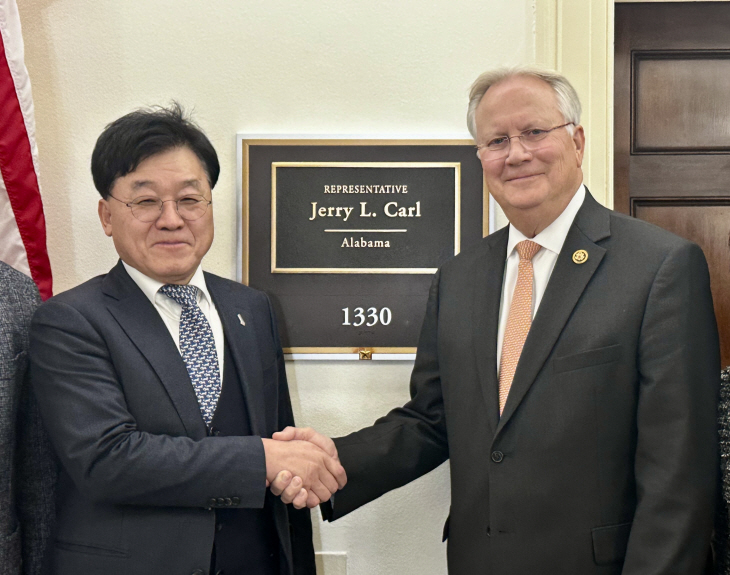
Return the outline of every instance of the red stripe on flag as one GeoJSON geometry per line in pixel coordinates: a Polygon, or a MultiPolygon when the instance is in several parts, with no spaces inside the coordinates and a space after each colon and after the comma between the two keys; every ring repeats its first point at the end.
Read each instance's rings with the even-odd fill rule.
{"type": "Polygon", "coordinates": [[[25,246],[32,277],[37,285],[44,300],[52,296],[52,277],[50,263],[47,252],[45,222],[37,175],[34,168],[30,144],[15,86],[7,61],[3,40],[0,35],[0,168],[21,237],[25,246]]]}

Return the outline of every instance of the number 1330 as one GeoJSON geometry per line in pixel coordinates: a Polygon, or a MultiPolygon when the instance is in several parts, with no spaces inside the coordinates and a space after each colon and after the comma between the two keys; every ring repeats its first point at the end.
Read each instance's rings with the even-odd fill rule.
{"type": "Polygon", "coordinates": [[[391,311],[387,306],[379,310],[374,307],[367,308],[367,315],[365,309],[359,306],[353,310],[353,317],[354,321],[351,324],[350,317],[350,308],[343,308],[344,318],[342,325],[358,327],[364,325],[371,327],[379,323],[385,326],[390,325],[392,318],[391,311]]]}

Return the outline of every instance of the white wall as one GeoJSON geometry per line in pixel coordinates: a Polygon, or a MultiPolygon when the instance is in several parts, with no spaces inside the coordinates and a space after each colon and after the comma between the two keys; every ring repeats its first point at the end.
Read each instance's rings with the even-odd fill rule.
{"type": "MultiPolygon", "coordinates": [[[[192,109],[218,150],[223,172],[214,193],[216,240],[203,265],[209,270],[233,279],[236,267],[235,133],[253,134],[419,136],[469,136],[464,123],[467,90],[472,80],[487,67],[531,61],[534,56],[535,0],[370,0],[206,0],[19,0],[28,65],[34,90],[42,185],[56,293],[110,269],[117,259],[111,243],[102,233],[96,214],[97,195],[89,174],[89,158],[96,138],[107,122],[141,105],[166,103],[173,97],[192,109]]],[[[440,544],[441,526],[448,512],[449,482],[446,466],[329,526],[315,517],[315,545],[318,550],[347,552],[348,575],[425,575],[445,573],[445,546],[440,544]]],[[[297,420],[333,435],[343,434],[367,424],[406,399],[410,362],[291,362],[287,364],[297,420]]],[[[338,575],[337,559],[333,557],[326,575],[338,575]]]]}

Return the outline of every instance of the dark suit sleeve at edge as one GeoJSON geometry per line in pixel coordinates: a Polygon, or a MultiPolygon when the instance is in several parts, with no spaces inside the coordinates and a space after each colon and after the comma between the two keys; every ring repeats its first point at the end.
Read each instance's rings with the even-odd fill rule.
{"type": "Polygon", "coordinates": [[[637,505],[622,573],[626,575],[701,573],[708,554],[717,489],[718,441],[716,426],[716,408],[718,395],[719,347],[707,266],[702,252],[696,245],[684,243],[668,255],[656,275],[645,309],[637,355],[640,380],[637,416],[637,440],[635,466],[637,505]]]}
{"type": "Polygon", "coordinates": [[[51,300],[40,307],[33,318],[30,335],[31,381],[46,428],[61,462],[81,492],[95,501],[108,503],[165,506],[207,507],[209,499],[220,497],[240,497],[240,507],[263,507],[265,494],[265,463],[262,441],[257,437],[207,437],[198,441],[182,436],[156,435],[138,430],[126,404],[124,393],[118,380],[104,339],[78,310],[61,302],[51,300]]]}
{"type": "Polygon", "coordinates": [[[402,407],[395,409],[369,427],[344,437],[335,440],[341,462],[347,472],[348,480],[346,487],[335,495],[333,510],[328,504],[323,506],[322,511],[325,519],[334,520],[396,488],[402,486],[432,470],[448,458],[447,436],[438,359],[438,321],[440,272],[435,276],[430,289],[426,312],[418,344],[418,351],[410,383],[411,400],[402,407]]]}

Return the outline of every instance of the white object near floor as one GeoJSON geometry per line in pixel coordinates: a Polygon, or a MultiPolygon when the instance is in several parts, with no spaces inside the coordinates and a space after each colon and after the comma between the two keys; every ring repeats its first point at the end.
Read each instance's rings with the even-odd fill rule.
{"type": "Polygon", "coordinates": [[[347,575],[347,554],[344,552],[317,552],[315,555],[317,575],[347,575]]]}

